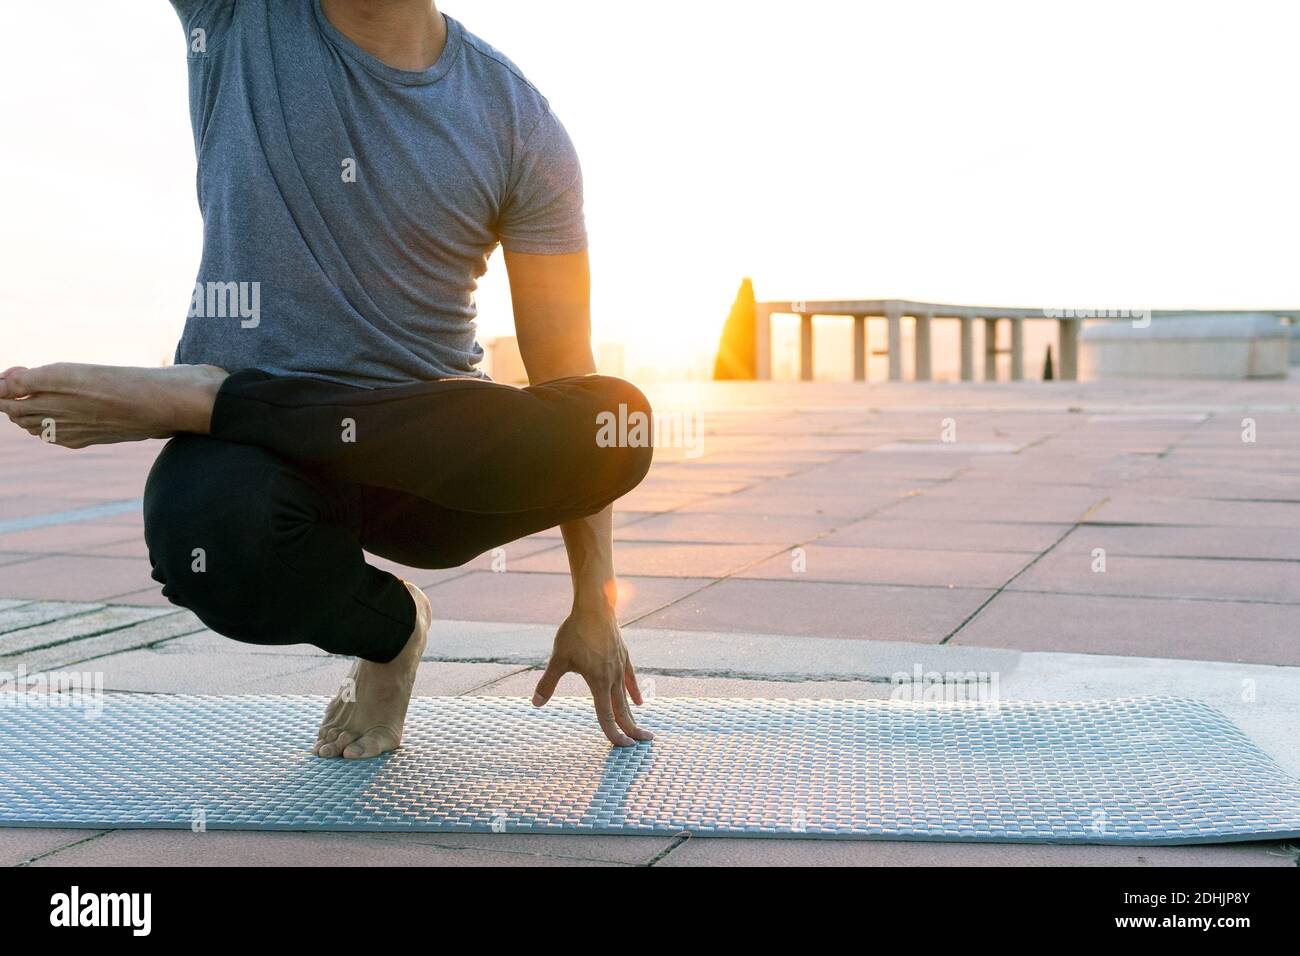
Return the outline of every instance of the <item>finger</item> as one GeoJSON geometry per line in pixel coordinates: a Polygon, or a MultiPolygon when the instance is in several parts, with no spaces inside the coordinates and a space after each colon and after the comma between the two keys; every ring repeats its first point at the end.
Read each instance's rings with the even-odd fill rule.
{"type": "Polygon", "coordinates": [[[643,698],[638,683],[635,672],[630,662],[628,662],[625,668],[624,675],[624,685],[632,700],[638,706],[643,705],[643,698]]]}
{"type": "Polygon", "coordinates": [[[623,687],[615,683],[611,688],[611,704],[613,708],[616,721],[623,732],[633,739],[639,741],[653,740],[653,734],[638,727],[633,716],[623,687]]]}
{"type": "Polygon", "coordinates": [[[540,707],[547,703],[555,691],[561,678],[570,670],[553,655],[536,687],[532,702],[535,707],[540,707]]]}
{"type": "Polygon", "coordinates": [[[591,691],[594,705],[600,727],[606,736],[616,747],[628,747],[635,745],[635,740],[621,731],[615,718],[611,698],[611,685],[602,681],[598,683],[587,678],[588,687],[591,691]]]}

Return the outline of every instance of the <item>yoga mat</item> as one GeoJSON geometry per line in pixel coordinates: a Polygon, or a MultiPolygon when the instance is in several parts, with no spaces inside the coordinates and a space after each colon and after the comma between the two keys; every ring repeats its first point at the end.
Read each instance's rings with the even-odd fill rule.
{"type": "Polygon", "coordinates": [[[639,710],[639,721],[658,735],[654,742],[615,750],[600,735],[588,699],[557,699],[540,711],[523,699],[479,697],[413,699],[402,749],[369,762],[320,759],[309,754],[326,698],[291,696],[200,696],[109,693],[98,713],[85,707],[36,705],[24,693],[0,704],[0,825],[196,829],[644,834],[687,832],[707,836],[1122,844],[1212,843],[1300,836],[1300,781],[1287,775],[1220,712],[1198,701],[1159,697],[1079,702],[921,703],[834,700],[656,699],[639,710]]]}

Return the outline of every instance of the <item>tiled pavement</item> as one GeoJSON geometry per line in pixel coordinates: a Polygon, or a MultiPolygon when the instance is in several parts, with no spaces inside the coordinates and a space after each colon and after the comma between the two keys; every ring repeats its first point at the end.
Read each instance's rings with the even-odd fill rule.
{"type": "MultiPolygon", "coordinates": [[[[676,657],[651,671],[658,694],[876,696],[888,686],[839,671],[829,683],[796,672],[800,651],[828,638],[871,655],[893,646],[915,654],[1012,654],[1017,661],[1095,661],[1132,674],[1121,657],[1163,659],[1171,675],[1186,661],[1214,661],[1297,684],[1300,645],[1300,382],[880,386],[762,383],[679,386],[650,390],[657,411],[699,417],[704,430],[697,448],[660,448],[648,479],[619,505],[620,612],[635,650],[672,630],[676,657]],[[1245,418],[1254,420],[1255,442],[1241,440],[1245,418]],[[733,654],[728,636],[753,638],[733,654]]],[[[161,598],[149,576],[137,502],[157,442],[71,451],[42,445],[7,425],[0,433],[0,596],[0,670],[49,668],[93,659],[113,689],[328,693],[338,681],[340,663],[308,648],[247,649],[216,637],[161,598]]],[[[573,863],[848,862],[1243,863],[1295,865],[1295,852],[1268,845],[1152,850],[906,844],[417,835],[206,834],[200,847],[190,834],[0,830],[0,862],[320,862],[573,863]]],[[[529,693],[535,652],[513,656],[505,650],[520,632],[543,636],[567,610],[568,580],[561,541],[549,531],[450,571],[403,571],[427,591],[442,616],[466,639],[453,654],[431,646],[418,694],[529,693]]]]}

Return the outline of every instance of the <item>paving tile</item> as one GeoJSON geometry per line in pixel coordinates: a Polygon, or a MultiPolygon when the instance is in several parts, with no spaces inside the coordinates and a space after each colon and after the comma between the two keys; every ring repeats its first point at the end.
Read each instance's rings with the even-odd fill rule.
{"type": "Polygon", "coordinates": [[[137,559],[52,555],[20,563],[0,566],[0,594],[31,599],[93,601],[143,589],[153,584],[148,562],[137,559]]]}
{"type": "MultiPolygon", "coordinates": [[[[1002,498],[972,497],[933,497],[927,493],[900,500],[882,512],[882,516],[900,520],[920,519],[934,521],[1031,522],[1068,524],[1083,519],[1092,505],[1069,499],[1056,500],[1013,496],[1002,498]]],[[[1098,495],[1093,501],[1099,502],[1102,496],[1098,495]]]]}
{"type": "Polygon", "coordinates": [[[832,529],[841,522],[837,519],[825,516],[803,515],[747,515],[699,513],[683,514],[674,513],[654,516],[619,529],[615,533],[616,542],[635,540],[646,541],[706,542],[730,544],[762,544],[791,545],[803,542],[832,529]]]}
{"type": "Polygon", "coordinates": [[[643,627],[784,634],[936,643],[953,631],[994,592],[987,589],[915,587],[732,579],[701,591],[665,609],[636,622],[643,627]]]}
{"type": "Polygon", "coordinates": [[[93,839],[108,831],[81,829],[55,829],[16,827],[0,827],[0,866],[15,866],[27,863],[64,848],[93,839]]]}
{"type": "Polygon", "coordinates": [[[837,519],[842,523],[865,517],[896,502],[907,491],[874,488],[854,493],[828,492],[807,488],[800,492],[776,491],[763,485],[755,489],[732,495],[712,496],[676,510],[675,514],[684,515],[698,513],[775,516],[819,516],[837,519]]]}
{"type": "Polygon", "coordinates": [[[1022,844],[968,844],[888,841],[772,840],[691,837],[676,847],[655,866],[1080,866],[1295,867],[1295,854],[1270,843],[1203,846],[1150,847],[1063,846],[1022,844]]]}
{"type": "Polygon", "coordinates": [[[1052,553],[1045,556],[1008,586],[1012,590],[1058,592],[1083,594],[1251,601],[1300,604],[1300,562],[1247,561],[1243,560],[1145,557],[1106,553],[1104,571],[1093,571],[1097,561],[1091,553],[1052,553]]]}
{"type": "Polygon", "coordinates": [[[1034,650],[1287,665],[1300,665],[1300,641],[1296,640],[1297,609],[1290,605],[1272,605],[1230,602],[1128,598],[1004,591],[952,639],[952,644],[1034,650]]]}
{"type": "MultiPolygon", "coordinates": [[[[773,545],[745,545],[624,541],[615,546],[615,568],[620,575],[710,578],[721,578],[772,554],[773,545]]],[[[519,559],[511,565],[512,570],[557,573],[569,573],[567,553],[561,548],[519,559]]]]}
{"type": "MultiPolygon", "coordinates": [[[[169,645],[117,654],[94,661],[94,670],[103,674],[105,688],[111,690],[181,693],[214,693],[247,694],[259,693],[333,695],[349,672],[351,661],[340,657],[332,657],[313,647],[303,646],[308,653],[248,653],[248,646],[220,637],[218,646],[178,652],[169,645]]],[[[456,696],[520,671],[519,667],[510,665],[427,661],[419,668],[415,689],[416,696],[456,696]]]]}
{"type": "Polygon", "coordinates": [[[76,553],[91,556],[135,558],[148,559],[148,549],[142,534],[132,537],[128,540],[93,546],[77,548],[76,553]]]}
{"type": "MultiPolygon", "coordinates": [[[[44,623],[7,630],[0,638],[0,654],[11,655],[65,643],[80,638],[110,632],[161,617],[170,612],[159,609],[107,606],[79,613],[86,605],[57,604],[43,605],[47,614],[57,614],[44,623]]],[[[26,611],[24,606],[4,613],[19,615],[26,611]]]]}
{"type": "MultiPolygon", "coordinates": [[[[506,573],[476,572],[427,589],[435,617],[464,620],[552,623],[557,625],[566,618],[571,608],[572,586],[567,574],[546,574],[512,571],[506,573]]],[[[639,577],[619,576],[618,616],[621,621],[634,619],[696,590],[708,583],[707,579],[691,578],[639,577]]]]}
{"type": "Polygon", "coordinates": [[[844,526],[818,540],[817,544],[833,546],[935,550],[961,550],[1036,554],[1047,550],[1071,528],[1070,524],[903,519],[882,515],[844,526]]]}
{"type": "Polygon", "coordinates": [[[706,500],[709,496],[696,492],[672,490],[644,490],[638,487],[614,503],[616,509],[656,513],[671,511],[696,502],[706,500]]]}
{"type": "Polygon", "coordinates": [[[728,474],[721,470],[704,470],[692,468],[693,460],[684,460],[666,465],[656,462],[638,487],[654,491],[665,491],[670,490],[714,494],[724,494],[736,492],[750,486],[756,480],[753,476],[736,473],[728,474]]]}
{"type": "Polygon", "coordinates": [[[562,855],[516,849],[432,844],[403,834],[256,832],[211,831],[196,834],[186,830],[116,830],[41,857],[32,866],[334,866],[455,866],[600,865],[604,860],[562,855]]]}
{"type": "Polygon", "coordinates": [[[77,553],[87,548],[108,544],[129,542],[140,538],[141,531],[132,526],[105,522],[78,522],[0,533],[0,550],[34,552],[49,554],[77,553]]]}
{"type": "Polygon", "coordinates": [[[110,597],[111,602],[116,605],[125,605],[151,607],[176,607],[161,593],[161,585],[156,584],[139,590],[110,597]]]}
{"type": "MultiPolygon", "coordinates": [[[[711,677],[688,677],[658,674],[643,669],[638,671],[638,683],[645,700],[657,697],[697,697],[763,699],[888,699],[893,688],[889,683],[865,681],[772,681],[711,677]]],[[[475,695],[483,696],[531,698],[543,672],[538,668],[512,674],[474,691],[475,695]]],[[[554,696],[589,699],[590,693],[581,677],[569,673],[562,678],[554,696]]],[[[638,662],[634,643],[631,648],[633,663],[638,662]]]]}
{"type": "MultiPolygon", "coordinates": [[[[0,493],[0,523],[14,519],[67,512],[84,507],[86,502],[77,499],[46,497],[30,494],[0,493]]],[[[14,490],[12,484],[8,490],[14,490]]]]}
{"type": "Polygon", "coordinates": [[[0,634],[102,610],[104,605],[97,603],[73,602],[55,602],[20,600],[13,600],[0,607],[0,634]]]}
{"type": "MultiPolygon", "coordinates": [[[[613,511],[613,527],[617,529],[627,525],[636,523],[653,516],[657,512],[638,512],[620,505],[613,511]]],[[[543,531],[522,540],[549,540],[553,543],[562,541],[562,532],[558,526],[543,531]]]]}
{"type": "Polygon", "coordinates": [[[1282,527],[1294,529],[1300,534],[1300,501],[1282,503],[1211,500],[1188,498],[1163,498],[1132,495],[1122,496],[1116,495],[1088,516],[1094,522],[1166,525],[1199,525],[1249,527],[1282,527]]]}
{"type": "Polygon", "coordinates": [[[797,557],[790,550],[738,573],[737,577],[798,581],[802,580],[852,583],[952,587],[996,588],[1003,585],[1033,558],[1026,554],[931,549],[925,550],[842,547],[813,544],[802,548],[802,555],[797,557]]]}
{"type": "MultiPolygon", "coordinates": [[[[203,626],[190,612],[169,609],[162,614],[153,616],[91,636],[82,636],[51,645],[26,649],[0,657],[0,665],[7,669],[20,665],[32,673],[57,669],[76,665],[93,670],[101,669],[98,661],[106,656],[141,647],[146,647],[197,631],[203,626]]],[[[6,645],[26,635],[28,631],[20,631],[9,635],[0,644],[0,651],[6,651],[6,645]]],[[[109,608],[119,613],[133,610],[143,615],[150,609],[109,608]]]]}
{"type": "Polygon", "coordinates": [[[1082,524],[1056,546],[1054,553],[1090,553],[1094,548],[1102,547],[1111,555],[1258,559],[1300,561],[1300,536],[1294,529],[1258,527],[1111,526],[1082,524]]]}
{"type": "Polygon", "coordinates": [[[1015,443],[1007,442],[982,442],[962,441],[948,443],[928,440],[910,441],[883,442],[871,450],[877,453],[891,453],[903,455],[938,454],[957,456],[966,456],[990,454],[1014,454],[1024,446],[1015,443]]]}

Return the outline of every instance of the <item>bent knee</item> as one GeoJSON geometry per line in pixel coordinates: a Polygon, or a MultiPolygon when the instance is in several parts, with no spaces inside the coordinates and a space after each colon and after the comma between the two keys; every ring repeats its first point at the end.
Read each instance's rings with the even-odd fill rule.
{"type": "Polygon", "coordinates": [[[610,482],[616,498],[628,493],[644,479],[652,463],[654,447],[654,414],[650,402],[639,388],[626,380],[610,376],[593,376],[601,407],[601,414],[598,418],[598,443],[609,449],[614,459],[610,482]]]}
{"type": "Polygon", "coordinates": [[[144,500],[144,535],[154,580],[163,585],[163,594],[175,603],[195,610],[218,597],[218,581],[223,592],[243,584],[242,577],[260,572],[253,557],[266,553],[265,533],[268,525],[264,493],[270,459],[263,451],[196,436],[183,436],[168,443],[155,462],[146,481],[144,500]]]}
{"type": "Polygon", "coordinates": [[[612,376],[594,375],[589,378],[596,392],[600,396],[601,404],[608,410],[617,412],[625,408],[627,416],[638,413],[649,420],[653,420],[653,412],[649,400],[637,386],[626,380],[612,376]]]}

